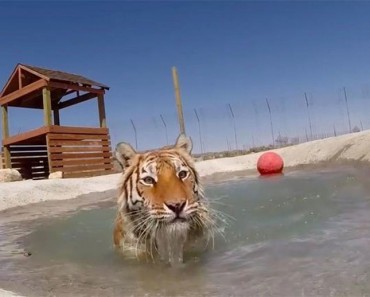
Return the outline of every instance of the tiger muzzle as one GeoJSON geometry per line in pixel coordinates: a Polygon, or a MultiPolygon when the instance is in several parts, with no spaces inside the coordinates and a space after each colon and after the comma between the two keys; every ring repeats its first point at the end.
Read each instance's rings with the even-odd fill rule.
{"type": "Polygon", "coordinates": [[[185,208],[186,204],[186,201],[182,202],[172,203],[164,203],[175,215],[175,216],[171,222],[183,221],[184,223],[186,220],[186,219],[183,212],[185,208]]]}

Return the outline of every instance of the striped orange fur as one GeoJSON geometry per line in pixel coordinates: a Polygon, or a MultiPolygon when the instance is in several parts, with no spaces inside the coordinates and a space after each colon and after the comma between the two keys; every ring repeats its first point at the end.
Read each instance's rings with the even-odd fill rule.
{"type": "Polygon", "coordinates": [[[174,145],[140,153],[135,151],[131,145],[122,142],[117,145],[115,155],[122,167],[123,171],[117,202],[117,215],[114,228],[113,237],[114,245],[125,251],[134,251],[136,256],[144,254],[153,256],[153,252],[159,247],[166,236],[172,232],[179,238],[183,238],[185,246],[191,241],[201,237],[207,237],[214,223],[208,203],[203,194],[198,174],[191,156],[192,144],[191,140],[184,135],[180,135],[174,145]]]}

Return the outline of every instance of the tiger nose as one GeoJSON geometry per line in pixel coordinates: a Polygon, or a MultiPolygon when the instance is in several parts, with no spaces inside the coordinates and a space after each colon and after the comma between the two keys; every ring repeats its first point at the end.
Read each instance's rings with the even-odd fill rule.
{"type": "Polygon", "coordinates": [[[185,207],[186,203],[186,200],[185,202],[177,203],[165,203],[166,206],[177,215],[178,215],[182,212],[185,207]]]}

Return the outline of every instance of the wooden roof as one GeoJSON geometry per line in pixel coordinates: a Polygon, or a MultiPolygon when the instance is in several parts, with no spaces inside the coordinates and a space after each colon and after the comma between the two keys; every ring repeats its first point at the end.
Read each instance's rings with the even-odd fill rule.
{"type": "Polygon", "coordinates": [[[84,85],[87,85],[100,87],[105,89],[109,89],[109,87],[108,86],[104,84],[90,79],[80,75],[54,70],[32,66],[23,64],[19,64],[25,67],[26,69],[30,69],[50,79],[51,80],[55,80],[69,82],[76,83],[80,83],[84,85]]]}
{"type": "Polygon", "coordinates": [[[43,108],[42,97],[42,88],[47,87],[51,90],[52,99],[52,104],[58,104],[64,96],[76,92],[77,97],[82,97],[81,102],[94,97],[94,95],[103,94],[105,90],[109,90],[108,86],[104,84],[85,77],[80,75],[23,64],[18,63],[2,90],[0,94],[0,105],[5,105],[30,108],[43,108]],[[80,93],[88,93],[84,95],[80,93]]]}

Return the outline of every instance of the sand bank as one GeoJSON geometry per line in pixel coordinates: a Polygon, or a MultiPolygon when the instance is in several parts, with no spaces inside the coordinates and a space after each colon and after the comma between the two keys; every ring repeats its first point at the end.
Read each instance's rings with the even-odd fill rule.
{"type": "MultiPolygon", "coordinates": [[[[10,208],[28,204],[51,200],[59,200],[70,199],[85,194],[101,192],[116,189],[118,185],[120,174],[114,174],[110,175],[88,178],[80,178],[53,180],[44,180],[36,181],[30,180],[7,183],[0,183],[0,211],[10,208]]],[[[370,131],[363,131],[365,132],[356,133],[309,142],[289,147],[273,150],[282,156],[286,167],[292,167],[302,165],[309,165],[327,162],[339,163],[343,161],[351,161],[370,162],[370,131]]],[[[251,170],[251,172],[257,174],[256,165],[258,158],[262,153],[257,153],[237,157],[217,159],[197,162],[196,166],[201,176],[204,177],[218,173],[222,173],[251,170]]]]}
{"type": "Polygon", "coordinates": [[[9,291],[7,291],[0,289],[0,297],[24,297],[22,296],[21,296],[9,291]]]}

